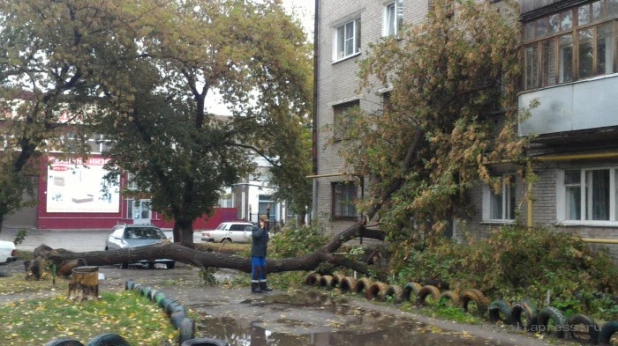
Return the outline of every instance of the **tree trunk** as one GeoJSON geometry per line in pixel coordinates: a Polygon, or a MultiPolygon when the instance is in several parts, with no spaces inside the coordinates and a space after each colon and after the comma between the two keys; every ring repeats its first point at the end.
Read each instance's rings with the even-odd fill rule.
{"type": "Polygon", "coordinates": [[[192,247],[193,245],[193,220],[185,220],[178,218],[174,224],[173,233],[174,239],[174,243],[180,243],[187,246],[192,247]]]}
{"type": "MultiPolygon", "coordinates": [[[[72,269],[81,263],[86,263],[90,266],[114,265],[120,263],[142,260],[170,259],[200,267],[225,268],[234,269],[249,273],[251,269],[250,258],[242,257],[225,253],[220,253],[199,251],[177,243],[168,243],[129,249],[76,253],[62,249],[51,249],[44,245],[40,246],[50,250],[43,253],[34,260],[34,264],[44,260],[56,264],[58,268],[63,269],[58,271],[58,275],[66,276],[70,274],[72,269]]],[[[277,259],[269,259],[267,270],[270,273],[274,273],[290,271],[308,271],[315,270],[321,263],[327,263],[337,266],[342,266],[365,274],[369,268],[365,263],[357,262],[335,253],[345,242],[357,236],[361,236],[366,238],[383,239],[383,234],[378,231],[367,230],[361,223],[356,223],[336,236],[329,242],[311,254],[295,258],[277,259]]]]}
{"type": "Polygon", "coordinates": [[[69,285],[68,299],[79,302],[90,300],[98,300],[98,267],[94,266],[73,267],[72,273],[73,277],[72,281],[69,285]]]}

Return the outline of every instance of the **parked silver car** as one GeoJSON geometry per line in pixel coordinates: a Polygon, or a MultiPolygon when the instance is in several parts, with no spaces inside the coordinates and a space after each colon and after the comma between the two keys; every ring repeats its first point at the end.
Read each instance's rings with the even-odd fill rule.
{"type": "MultiPolygon", "coordinates": [[[[113,250],[129,248],[134,248],[156,244],[167,240],[166,235],[157,227],[149,225],[116,225],[107,238],[105,248],[105,250],[113,250]]],[[[164,263],[169,270],[175,267],[175,261],[170,259],[158,259],[154,261],[142,260],[130,263],[121,263],[121,268],[127,268],[129,264],[135,264],[146,265],[150,268],[155,268],[156,263],[164,263]]]]}

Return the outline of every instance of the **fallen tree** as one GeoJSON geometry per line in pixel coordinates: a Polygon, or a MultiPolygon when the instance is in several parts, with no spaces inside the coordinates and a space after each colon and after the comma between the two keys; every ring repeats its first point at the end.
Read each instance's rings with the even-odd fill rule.
{"type": "MultiPolygon", "coordinates": [[[[73,252],[63,249],[53,249],[45,245],[39,246],[35,251],[35,257],[28,269],[31,275],[38,280],[41,276],[43,269],[51,265],[56,265],[58,276],[67,276],[71,274],[73,268],[80,266],[96,266],[109,265],[140,260],[152,260],[166,258],[200,267],[224,268],[240,270],[247,273],[251,271],[250,258],[219,252],[202,251],[177,243],[165,243],[137,248],[106,251],[80,252],[73,252]]],[[[384,240],[381,232],[365,228],[363,223],[359,222],[340,233],[322,247],[310,254],[296,258],[274,259],[269,259],[267,271],[273,273],[291,271],[308,271],[313,270],[323,263],[344,267],[363,273],[368,273],[368,264],[347,258],[343,255],[335,253],[344,243],[359,236],[363,237],[384,240]]]]}

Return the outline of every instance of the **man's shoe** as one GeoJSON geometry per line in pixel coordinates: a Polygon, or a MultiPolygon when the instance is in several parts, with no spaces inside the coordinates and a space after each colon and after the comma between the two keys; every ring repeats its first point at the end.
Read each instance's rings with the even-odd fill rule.
{"type": "Polygon", "coordinates": [[[263,281],[259,283],[259,288],[261,291],[262,292],[269,292],[273,290],[273,289],[267,286],[267,282],[265,281],[263,281]]]}
{"type": "Polygon", "coordinates": [[[260,287],[258,283],[253,283],[252,281],[251,286],[251,292],[254,293],[262,293],[262,289],[260,287]]]}

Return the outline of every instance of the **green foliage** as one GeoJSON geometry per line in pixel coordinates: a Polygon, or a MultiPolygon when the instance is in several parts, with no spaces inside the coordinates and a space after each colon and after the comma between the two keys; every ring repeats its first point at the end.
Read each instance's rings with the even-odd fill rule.
{"type": "Polygon", "coordinates": [[[302,256],[310,253],[318,249],[325,244],[328,239],[321,227],[316,225],[310,226],[303,226],[297,229],[285,227],[281,232],[274,236],[269,241],[269,257],[276,258],[290,258],[302,256]]]}
{"type": "Polygon", "coordinates": [[[381,230],[387,231],[390,242],[432,242],[441,235],[451,215],[465,216],[467,203],[465,191],[480,180],[492,183],[487,162],[501,160],[519,162],[523,159],[526,140],[517,135],[518,108],[517,99],[520,70],[520,31],[514,2],[501,1],[502,10],[498,12],[487,2],[471,1],[434,0],[426,21],[405,29],[399,37],[390,37],[371,45],[368,56],[361,63],[361,87],[371,92],[383,88],[390,88],[390,106],[372,113],[350,112],[351,117],[344,136],[349,139],[338,144],[347,166],[345,171],[364,176],[371,184],[370,195],[357,208],[370,216],[377,209],[381,230]]]}
{"type": "Polygon", "coordinates": [[[215,286],[219,283],[214,275],[218,269],[214,268],[201,268],[199,272],[199,275],[205,285],[210,286],[215,286]]]}
{"type": "Polygon", "coordinates": [[[21,229],[16,233],[15,237],[13,241],[16,246],[22,244],[25,239],[27,235],[28,231],[27,229],[21,229]]]}
{"type": "Polygon", "coordinates": [[[494,232],[486,239],[469,239],[461,244],[449,239],[442,239],[429,248],[413,248],[403,257],[393,259],[398,279],[401,283],[422,279],[437,279],[450,283],[452,289],[476,288],[496,299],[516,301],[528,298],[541,307],[549,289],[553,306],[562,308],[567,314],[577,312],[596,313],[592,306],[601,304],[608,310],[608,304],[603,305],[594,295],[600,292],[614,294],[618,291],[618,268],[611,263],[611,259],[605,251],[593,252],[581,239],[557,231],[545,229],[531,229],[514,226],[506,226],[494,232]]]}
{"type": "Polygon", "coordinates": [[[62,296],[43,300],[28,300],[0,305],[0,323],[4,327],[0,332],[0,337],[6,345],[26,346],[31,345],[42,345],[52,340],[62,338],[73,338],[85,343],[97,335],[111,331],[120,335],[132,345],[161,345],[168,342],[174,344],[178,335],[162,310],[144,297],[138,296],[132,291],[125,291],[119,294],[102,292],[100,300],[78,303],[73,302],[62,296]]]}

